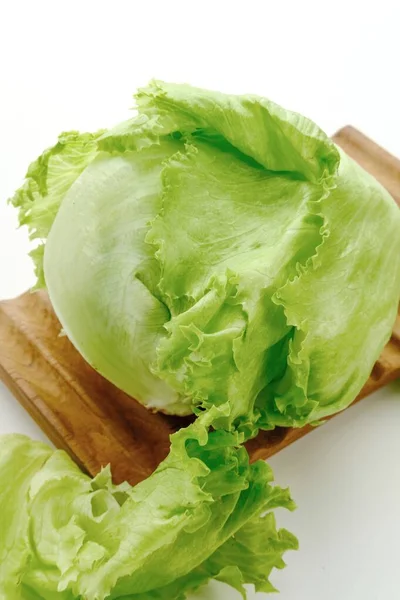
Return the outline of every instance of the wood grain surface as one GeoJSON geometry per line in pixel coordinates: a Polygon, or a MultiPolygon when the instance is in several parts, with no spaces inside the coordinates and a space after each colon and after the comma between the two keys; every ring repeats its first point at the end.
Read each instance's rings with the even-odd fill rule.
{"type": "MultiPolygon", "coordinates": [[[[60,335],[60,326],[45,292],[25,293],[16,299],[0,302],[0,377],[57,447],[62,448],[89,474],[94,475],[105,465],[110,462],[115,482],[127,480],[133,485],[148,476],[168,453],[170,434],[188,423],[190,419],[174,418],[150,412],[104,379],[87,364],[66,338],[60,335]]],[[[343,149],[381,182],[400,203],[400,162],[352,127],[346,127],[338,132],[333,138],[343,149]]],[[[392,337],[375,366],[369,379],[356,401],[400,376],[400,316],[398,316],[392,337]]],[[[278,428],[271,432],[264,432],[247,444],[252,459],[267,458],[311,431],[310,426],[299,429],[278,428]]]]}

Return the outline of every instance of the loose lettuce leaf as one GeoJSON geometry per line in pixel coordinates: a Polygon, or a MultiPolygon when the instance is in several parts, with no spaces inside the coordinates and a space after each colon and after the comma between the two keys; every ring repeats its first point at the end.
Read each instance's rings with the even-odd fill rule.
{"type": "Polygon", "coordinates": [[[180,145],[172,140],[166,140],[161,144],[142,151],[111,155],[101,151],[71,187],[62,204],[48,240],[44,263],[47,284],[51,300],[68,336],[91,365],[119,387],[149,406],[158,409],[165,407],[171,412],[188,415],[191,411],[191,398],[181,398],[177,392],[151,371],[158,342],[165,334],[164,325],[169,319],[169,311],[156,287],[160,277],[160,267],[151,245],[145,242],[148,222],[154,218],[161,208],[161,173],[163,161],[176,152],[180,145]]]}
{"type": "Polygon", "coordinates": [[[252,583],[260,589],[272,589],[267,579],[273,567],[282,568],[282,553],[298,546],[295,537],[283,530],[277,531],[272,512],[277,507],[294,508],[288,491],[272,485],[271,469],[261,461],[250,466],[246,450],[241,446],[238,434],[220,431],[208,432],[208,424],[213,418],[212,412],[197,419],[196,423],[172,436],[170,455],[148,479],[132,488],[126,484],[114,486],[111,482],[109,469],[104,469],[93,481],[81,472],[63,452],[50,449],[23,436],[3,436],[0,440],[0,510],[7,518],[2,521],[0,542],[1,568],[0,591],[10,600],[27,598],[100,600],[117,598],[177,600],[215,576],[241,590],[243,583],[252,583]],[[16,469],[18,477],[11,476],[16,469]]]}
{"type": "Polygon", "coordinates": [[[157,120],[167,133],[177,131],[184,135],[193,133],[197,136],[240,153],[270,171],[290,173],[313,182],[319,181],[336,170],[338,158],[337,149],[318,126],[308,119],[296,113],[286,110],[269,100],[254,95],[240,96],[228,95],[183,85],[153,81],[148,87],[140,90],[136,96],[140,114],[157,120]]]}
{"type": "Polygon", "coordinates": [[[22,598],[21,593],[16,593],[16,587],[22,576],[25,564],[29,561],[31,550],[29,539],[29,527],[30,519],[27,509],[27,497],[32,479],[44,466],[52,453],[51,449],[42,444],[32,442],[23,436],[0,436],[0,587],[1,597],[9,599],[22,598]]]}
{"type": "MultiPolygon", "coordinates": [[[[400,227],[399,210],[388,193],[342,151],[337,188],[327,197],[323,199],[321,207],[328,233],[304,272],[288,282],[275,294],[274,301],[284,308],[288,324],[295,328],[289,349],[287,369],[283,378],[272,387],[276,408],[265,416],[267,421],[285,425],[290,418],[299,427],[313,419],[319,420],[348,406],[369,376],[373,365],[390,336],[397,312],[400,293],[400,227]]],[[[265,397],[262,404],[271,406],[265,397]]]]}
{"type": "MultiPolygon", "coordinates": [[[[235,96],[155,81],[136,95],[138,115],[93,139],[96,150],[80,175],[75,172],[57,213],[49,210],[51,225],[44,252],[44,272],[48,291],[64,330],[87,361],[112,382],[150,408],[181,415],[230,403],[230,411],[213,422],[215,428],[238,429],[250,438],[261,428],[304,425],[343,409],[356,397],[390,334],[400,294],[400,211],[380,184],[350,160],[313,122],[257,96],[235,96]]],[[[51,198],[52,181],[46,176],[47,191],[51,198]]],[[[37,261],[42,264],[43,248],[39,247],[37,261]]]]}
{"type": "Polygon", "coordinates": [[[320,201],[321,186],[256,169],[226,152],[200,142],[170,159],[163,172],[163,210],[153,222],[145,241],[155,245],[162,272],[159,288],[172,316],[165,327],[168,333],[159,343],[157,373],[184,396],[192,396],[196,403],[208,407],[230,399],[232,409],[228,419],[219,420],[219,427],[229,428],[234,423],[250,429],[258,417],[253,408],[254,400],[259,392],[285,370],[286,354],[282,349],[287,347],[291,332],[282,309],[272,302],[272,295],[291,278],[295,276],[297,263],[313,254],[320,241],[321,217],[310,214],[310,204],[320,201]],[[187,299],[186,306],[182,306],[182,297],[187,299]]]}
{"type": "Polygon", "coordinates": [[[226,583],[241,593],[245,600],[247,596],[244,585],[249,584],[253,585],[256,591],[269,593],[277,591],[268,579],[269,575],[274,568],[280,569],[286,566],[282,558],[283,553],[289,550],[296,550],[298,546],[297,539],[290,533],[283,529],[277,530],[273,512],[251,519],[244,525],[202,564],[187,575],[178,579],[168,586],[143,594],[128,596],[132,600],[184,600],[186,594],[194,591],[212,579],[226,583]]]}
{"type": "Polygon", "coordinates": [[[24,184],[15,194],[11,202],[19,211],[19,224],[28,226],[31,240],[38,240],[39,244],[30,254],[34,262],[38,288],[45,286],[43,266],[44,243],[48,235],[63,198],[68,189],[97,153],[96,139],[100,136],[102,132],[95,134],[88,133],[82,134],[76,131],[61,133],[55,146],[49,148],[29,166],[24,184]]]}

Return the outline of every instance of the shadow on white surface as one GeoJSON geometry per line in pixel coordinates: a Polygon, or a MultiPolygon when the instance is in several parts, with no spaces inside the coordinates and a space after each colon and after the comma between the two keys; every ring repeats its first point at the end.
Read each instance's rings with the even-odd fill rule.
{"type": "MultiPolygon", "coordinates": [[[[203,587],[195,594],[189,596],[188,600],[241,600],[242,596],[235,590],[227,585],[220,582],[213,581],[208,585],[203,587]]],[[[254,597],[261,600],[265,595],[259,594],[256,596],[249,593],[249,600],[254,597]]]]}

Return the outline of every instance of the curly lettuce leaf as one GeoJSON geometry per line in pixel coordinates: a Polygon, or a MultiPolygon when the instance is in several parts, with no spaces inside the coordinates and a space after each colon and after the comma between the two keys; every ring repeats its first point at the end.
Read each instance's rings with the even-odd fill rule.
{"type": "Polygon", "coordinates": [[[56,144],[42,153],[28,168],[23,186],[19,188],[10,201],[18,209],[20,225],[26,225],[29,230],[31,240],[38,240],[39,244],[30,254],[34,262],[38,288],[45,287],[43,265],[44,245],[64,196],[74,181],[97,154],[97,139],[102,132],[94,134],[88,133],[82,134],[76,131],[61,133],[56,144]]]}
{"type": "Polygon", "coordinates": [[[177,131],[186,136],[193,133],[203,139],[239,152],[267,170],[294,174],[299,179],[304,178],[313,182],[319,181],[327,175],[334,173],[337,167],[338,155],[335,146],[317,125],[298,113],[286,110],[268,99],[253,95],[239,96],[224,94],[185,85],[154,81],[147,87],[138,91],[136,97],[139,113],[150,118],[156,118],[168,133],[177,131]]]}
{"type": "Polygon", "coordinates": [[[321,217],[310,214],[310,204],[320,202],[321,186],[256,169],[231,155],[199,141],[196,146],[187,147],[185,154],[178,154],[170,159],[163,172],[163,209],[151,225],[146,241],[155,245],[157,258],[161,266],[161,278],[158,286],[172,316],[165,326],[168,333],[159,343],[157,373],[182,395],[194,397],[195,403],[208,407],[230,399],[232,409],[228,418],[219,420],[218,426],[228,428],[234,424],[250,431],[258,416],[254,409],[254,400],[266,385],[285,371],[286,355],[281,349],[287,348],[291,334],[283,310],[272,302],[273,294],[297,273],[297,265],[315,252],[320,240],[321,217]],[[187,267],[195,263],[195,270],[187,267]]]}
{"type": "Polygon", "coordinates": [[[213,579],[227,584],[238,591],[245,600],[247,598],[245,585],[252,585],[257,592],[273,593],[277,591],[268,578],[274,568],[281,569],[286,566],[281,556],[287,551],[299,549],[297,539],[290,533],[284,529],[277,530],[274,514],[269,513],[262,516],[258,516],[250,520],[244,525],[203,563],[187,575],[162,588],[144,594],[129,596],[129,600],[184,600],[190,594],[213,579]]]}
{"type": "Polygon", "coordinates": [[[213,419],[211,414],[201,417],[194,424],[172,436],[170,454],[151,477],[132,488],[126,484],[114,486],[111,482],[109,469],[104,469],[93,481],[81,472],[65,453],[48,448],[23,436],[3,436],[0,440],[0,509],[8,518],[2,521],[0,543],[1,568],[0,590],[10,600],[39,597],[48,600],[55,598],[97,600],[120,598],[177,600],[214,577],[240,588],[245,583],[252,583],[262,589],[270,588],[268,578],[273,567],[282,568],[282,553],[297,546],[297,540],[285,530],[277,531],[271,511],[278,507],[295,508],[288,491],[272,485],[272,472],[263,461],[251,465],[237,434],[220,431],[208,433],[208,423],[213,419]],[[19,477],[10,476],[16,468],[19,477]]]}
{"type": "Polygon", "coordinates": [[[322,201],[321,209],[329,234],[324,239],[306,270],[285,284],[274,297],[274,301],[284,308],[288,324],[294,326],[295,332],[290,344],[285,375],[273,388],[275,403],[274,411],[266,416],[266,420],[280,425],[292,420],[293,424],[301,426],[310,421],[322,419],[348,406],[361,389],[390,336],[397,313],[400,294],[400,212],[389,194],[342,151],[337,188],[322,201]],[[384,252],[376,251],[384,245],[384,252]]]}
{"type": "Polygon", "coordinates": [[[0,568],[0,591],[4,597],[11,600],[21,598],[21,592],[17,593],[15,589],[23,574],[24,566],[29,559],[31,552],[29,540],[29,516],[26,503],[32,478],[43,468],[52,453],[51,449],[43,444],[32,442],[23,436],[16,435],[0,437],[0,568]]]}

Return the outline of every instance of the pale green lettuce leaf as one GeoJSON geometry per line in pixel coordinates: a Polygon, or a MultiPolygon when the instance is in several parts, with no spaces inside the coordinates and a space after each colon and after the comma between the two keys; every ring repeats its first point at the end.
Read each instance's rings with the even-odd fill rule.
{"type": "Polygon", "coordinates": [[[10,600],[20,600],[22,592],[16,589],[16,584],[20,581],[24,571],[25,565],[31,554],[28,534],[29,530],[29,515],[26,509],[26,500],[32,477],[43,468],[52,453],[51,449],[43,444],[33,442],[24,436],[20,435],[0,437],[0,597],[10,600]]]}
{"type": "Polygon", "coordinates": [[[282,309],[272,302],[273,294],[297,273],[297,263],[306,261],[320,243],[321,217],[310,214],[310,205],[321,199],[321,186],[256,169],[230,154],[198,141],[197,147],[189,146],[184,154],[174,155],[163,170],[163,211],[153,222],[146,239],[157,247],[156,255],[161,265],[160,290],[172,316],[166,326],[168,335],[159,342],[157,373],[182,395],[193,397],[197,405],[210,406],[229,400],[233,408],[227,419],[219,420],[218,427],[229,427],[234,423],[251,430],[259,415],[254,410],[255,398],[267,384],[283,374],[286,366],[286,351],[291,334],[282,309]]]}
{"type": "Polygon", "coordinates": [[[71,187],[62,204],[47,241],[44,261],[47,285],[51,301],[67,335],[90,364],[103,375],[122,389],[150,407],[183,414],[191,413],[191,398],[180,398],[177,392],[152,373],[152,366],[156,359],[155,352],[159,339],[165,335],[164,325],[169,319],[169,310],[162,301],[157,285],[160,277],[160,268],[151,245],[145,242],[148,222],[155,218],[161,207],[161,173],[163,161],[179,149],[178,142],[167,140],[161,144],[141,151],[114,155],[100,152],[71,187]]]}
{"type": "Polygon", "coordinates": [[[45,287],[43,268],[44,240],[46,240],[65,193],[79,175],[96,155],[97,151],[96,139],[101,133],[93,134],[89,133],[81,134],[76,131],[69,131],[60,135],[56,145],[48,149],[29,166],[24,184],[14,195],[10,202],[19,210],[19,223],[28,227],[31,240],[38,240],[39,244],[30,254],[34,262],[37,279],[37,287],[45,287]]]}
{"type": "Polygon", "coordinates": [[[62,599],[102,600],[106,598],[162,598],[169,600],[185,597],[186,593],[216,576],[236,585],[240,575],[242,581],[268,587],[268,577],[273,567],[282,568],[282,552],[296,548],[296,539],[283,530],[277,532],[271,511],[278,507],[294,509],[288,491],[272,485],[272,472],[264,462],[251,464],[237,434],[220,431],[208,433],[208,424],[213,418],[212,411],[197,420],[194,424],[172,436],[170,455],[148,479],[134,487],[111,485],[109,470],[104,471],[93,480],[81,473],[64,452],[51,450],[22,436],[5,436],[0,439],[0,489],[8,490],[0,498],[1,514],[7,515],[0,541],[0,551],[3,557],[0,592],[9,591],[8,600],[39,597],[45,600],[62,599]],[[257,560],[250,565],[251,552],[258,553],[257,560]],[[12,478],[11,471],[19,467],[19,476],[12,478]],[[256,528],[259,536],[252,536],[256,528]]]}
{"type": "Polygon", "coordinates": [[[165,132],[160,124],[157,116],[153,116],[149,117],[145,114],[141,114],[121,123],[110,129],[102,133],[98,140],[98,149],[112,153],[122,153],[128,151],[139,151],[143,149],[159,143],[161,137],[165,132]]]}
{"type": "MultiPolygon", "coordinates": [[[[267,396],[275,398],[275,408],[264,417],[268,423],[303,425],[311,420],[319,420],[348,406],[362,388],[391,333],[397,312],[400,293],[400,212],[390,196],[376,181],[342,151],[337,188],[322,201],[321,211],[329,232],[305,271],[282,287],[273,300],[284,309],[288,324],[295,327],[288,356],[288,367],[283,378],[267,391],[267,396]]],[[[266,398],[261,398],[262,404],[270,406],[266,398]]]]}
{"type": "Polygon", "coordinates": [[[187,594],[196,590],[213,579],[226,583],[241,593],[244,599],[247,597],[244,585],[252,584],[258,592],[277,592],[276,588],[269,582],[269,576],[274,568],[281,569],[286,566],[282,558],[283,554],[289,550],[296,550],[298,546],[297,539],[290,533],[283,529],[277,530],[273,512],[251,519],[223,544],[205,561],[198,567],[185,576],[178,579],[166,587],[143,594],[128,596],[129,600],[185,600],[187,594]]]}
{"type": "Polygon", "coordinates": [[[193,133],[214,143],[228,142],[230,146],[259,164],[268,170],[293,173],[298,176],[312,181],[319,181],[336,170],[338,157],[336,148],[319,127],[310,120],[297,113],[286,110],[268,99],[253,95],[238,96],[224,94],[185,85],[153,81],[148,87],[140,90],[136,96],[139,112],[151,118],[157,117],[159,123],[163,125],[166,132],[178,131],[185,135],[193,133]]]}

